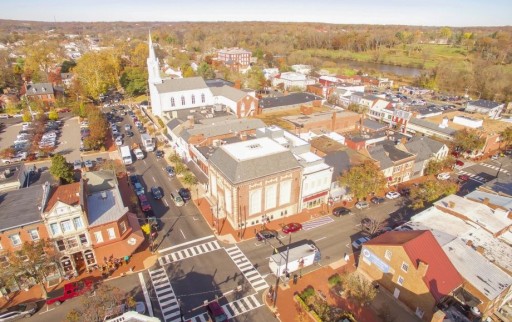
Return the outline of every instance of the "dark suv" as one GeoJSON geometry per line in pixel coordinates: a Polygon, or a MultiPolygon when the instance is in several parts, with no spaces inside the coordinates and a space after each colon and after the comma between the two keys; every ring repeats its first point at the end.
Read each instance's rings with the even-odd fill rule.
{"type": "Polygon", "coordinates": [[[270,230],[267,229],[259,231],[256,235],[256,236],[259,242],[260,241],[268,239],[275,238],[278,236],[278,232],[274,230],[270,230]]]}
{"type": "Polygon", "coordinates": [[[333,209],[332,214],[337,217],[343,216],[346,215],[350,215],[351,213],[351,212],[348,208],[342,207],[338,207],[333,209]]]}

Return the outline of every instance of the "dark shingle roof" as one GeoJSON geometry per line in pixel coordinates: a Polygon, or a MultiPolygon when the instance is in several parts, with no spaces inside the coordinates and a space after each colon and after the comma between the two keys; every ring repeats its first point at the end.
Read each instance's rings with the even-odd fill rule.
{"type": "Polygon", "coordinates": [[[322,98],[313,94],[307,93],[293,93],[288,95],[279,97],[270,97],[264,98],[259,101],[260,108],[269,108],[281,106],[296,105],[298,104],[311,102],[317,100],[322,100],[322,98]]]}
{"type": "Polygon", "coordinates": [[[415,137],[405,144],[405,148],[412,153],[416,154],[416,161],[423,161],[427,160],[431,158],[432,154],[437,153],[444,145],[444,143],[435,140],[428,137],[415,137]]]}
{"type": "Polygon", "coordinates": [[[448,127],[444,128],[438,126],[440,125],[438,124],[421,119],[415,118],[411,118],[409,122],[409,123],[426,128],[430,130],[445,134],[450,136],[455,135],[456,131],[457,130],[448,127]]]}
{"type": "Polygon", "coordinates": [[[41,211],[39,208],[42,204],[43,192],[43,185],[36,185],[25,188],[4,193],[0,193],[0,230],[4,231],[32,223],[37,222],[42,222],[41,211]]]}
{"type": "Polygon", "coordinates": [[[37,95],[54,94],[54,90],[52,84],[50,83],[37,83],[33,84],[27,84],[27,89],[26,96],[37,95]]]}
{"type": "Polygon", "coordinates": [[[388,126],[387,124],[378,122],[370,119],[364,119],[363,122],[363,127],[373,130],[377,131],[380,130],[387,128],[388,126]]]}
{"type": "Polygon", "coordinates": [[[394,163],[394,162],[398,161],[414,156],[414,155],[410,153],[397,148],[393,142],[389,141],[385,141],[372,147],[368,147],[368,151],[372,158],[376,160],[380,161],[381,169],[385,169],[391,167],[394,163]]]}
{"type": "Polygon", "coordinates": [[[206,85],[209,87],[216,87],[229,86],[231,87],[235,84],[231,82],[223,79],[217,78],[215,79],[211,79],[205,80],[206,85]]]}
{"type": "Polygon", "coordinates": [[[494,108],[503,104],[492,101],[480,99],[481,100],[472,101],[468,102],[468,105],[478,106],[478,107],[490,109],[494,108]]]}

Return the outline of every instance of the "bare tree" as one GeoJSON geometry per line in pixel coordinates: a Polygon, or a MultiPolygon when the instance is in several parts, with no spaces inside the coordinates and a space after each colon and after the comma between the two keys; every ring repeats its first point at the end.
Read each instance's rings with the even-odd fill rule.
{"type": "Polygon", "coordinates": [[[96,296],[83,296],[80,306],[69,312],[66,318],[69,322],[76,322],[103,321],[106,315],[114,314],[118,313],[120,305],[127,301],[127,305],[133,304],[131,299],[123,292],[118,288],[105,284],[102,284],[95,290],[96,296]]]}

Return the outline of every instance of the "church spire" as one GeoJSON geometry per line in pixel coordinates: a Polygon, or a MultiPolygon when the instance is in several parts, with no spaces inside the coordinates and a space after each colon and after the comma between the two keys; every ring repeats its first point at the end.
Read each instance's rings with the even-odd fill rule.
{"type": "Polygon", "coordinates": [[[152,39],[150,29],[149,31],[148,45],[149,49],[149,57],[151,60],[155,60],[155,54],[152,42],[152,39]]]}

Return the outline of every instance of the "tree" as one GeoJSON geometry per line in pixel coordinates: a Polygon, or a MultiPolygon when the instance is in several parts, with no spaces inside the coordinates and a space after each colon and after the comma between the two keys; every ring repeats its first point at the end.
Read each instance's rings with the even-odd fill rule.
{"type": "Polygon", "coordinates": [[[142,94],[146,92],[147,80],[148,76],[146,70],[141,68],[130,67],[125,69],[125,70],[121,76],[120,81],[121,86],[125,89],[125,92],[132,96],[142,94]]]}
{"type": "Polygon", "coordinates": [[[180,162],[182,162],[182,160],[180,156],[176,153],[174,153],[169,156],[169,161],[174,164],[176,164],[180,162]]]}
{"type": "Polygon", "coordinates": [[[51,120],[55,121],[59,119],[59,115],[57,111],[54,109],[50,110],[50,111],[48,115],[49,120],[51,120]]]}
{"type": "Polygon", "coordinates": [[[433,202],[444,196],[456,193],[458,189],[458,185],[454,182],[448,181],[443,182],[443,184],[439,184],[439,180],[431,179],[426,181],[411,189],[410,196],[411,203],[410,207],[413,209],[420,209],[426,206],[425,205],[433,202]]]}
{"type": "Polygon", "coordinates": [[[215,72],[211,65],[205,62],[201,62],[197,70],[197,74],[205,79],[214,79],[216,76],[215,72]]]}
{"type": "Polygon", "coordinates": [[[32,120],[32,116],[29,110],[27,109],[26,109],[23,114],[22,117],[23,122],[30,122],[32,120]]]}
{"type": "Polygon", "coordinates": [[[35,242],[24,242],[20,250],[10,253],[8,256],[10,264],[18,274],[23,273],[27,274],[35,280],[37,284],[42,285],[43,297],[46,298],[47,294],[47,290],[45,286],[46,278],[49,274],[55,271],[59,264],[56,261],[55,250],[52,243],[47,240],[42,240],[35,242]]]}
{"type": "Polygon", "coordinates": [[[8,147],[1,150],[0,151],[0,157],[5,158],[11,158],[15,156],[16,152],[14,148],[12,147],[8,147]]]}
{"type": "Polygon", "coordinates": [[[189,188],[194,186],[197,185],[198,182],[196,176],[192,173],[189,171],[187,171],[184,176],[183,179],[184,184],[189,187],[189,188]]]}
{"type": "Polygon", "coordinates": [[[98,149],[102,146],[107,135],[108,128],[108,124],[101,111],[97,107],[91,106],[87,111],[87,116],[89,123],[90,135],[87,139],[87,143],[88,147],[94,149],[98,149]]]}
{"type": "Polygon", "coordinates": [[[59,154],[55,154],[51,159],[50,173],[57,179],[58,179],[62,182],[66,183],[70,183],[74,181],[73,174],[73,169],[71,164],[67,162],[65,158],[59,154]]]}
{"type": "Polygon", "coordinates": [[[478,131],[474,130],[466,129],[461,130],[457,131],[454,137],[454,141],[457,147],[461,148],[463,151],[467,151],[472,152],[477,150],[481,150],[485,144],[485,139],[478,131]]]}
{"type": "Polygon", "coordinates": [[[88,52],[83,55],[72,70],[75,74],[76,78],[80,85],[80,89],[83,90],[83,95],[94,99],[98,98],[99,94],[106,92],[111,87],[117,86],[120,66],[120,59],[111,50],[104,50],[99,52],[88,52]]]}
{"type": "Polygon", "coordinates": [[[102,283],[95,290],[95,296],[81,296],[81,302],[78,308],[73,309],[66,317],[67,321],[76,322],[103,321],[107,315],[120,314],[121,305],[128,299],[128,295],[118,288],[102,283]]]}
{"type": "Polygon", "coordinates": [[[182,162],[184,161],[181,161],[175,164],[175,173],[176,175],[180,175],[184,173],[188,170],[187,166],[182,162]]]}
{"type": "Polygon", "coordinates": [[[181,67],[182,75],[185,78],[194,77],[195,75],[195,73],[191,66],[188,64],[186,64],[181,67]]]}
{"type": "Polygon", "coordinates": [[[386,180],[378,167],[372,161],[366,161],[361,164],[352,167],[347,171],[345,171],[339,179],[341,184],[346,186],[350,189],[350,193],[358,199],[366,198],[370,193],[382,190],[386,184],[386,180]]]}
{"type": "Polygon", "coordinates": [[[247,74],[248,78],[247,79],[247,85],[248,87],[257,91],[261,90],[265,85],[266,81],[266,80],[263,73],[261,69],[255,66],[250,69],[247,74]]]}
{"type": "Polygon", "coordinates": [[[377,291],[373,284],[367,279],[356,272],[350,274],[347,281],[348,287],[348,291],[351,297],[358,302],[360,306],[365,306],[371,303],[376,296],[377,295],[377,291]]]}
{"type": "Polygon", "coordinates": [[[505,128],[500,134],[501,138],[500,138],[503,143],[507,146],[511,144],[512,142],[512,127],[508,126],[510,127],[505,128]]]}
{"type": "Polygon", "coordinates": [[[363,220],[364,221],[363,230],[368,233],[368,235],[372,236],[378,232],[384,227],[385,227],[385,221],[380,220],[374,217],[365,216],[363,220]]]}

